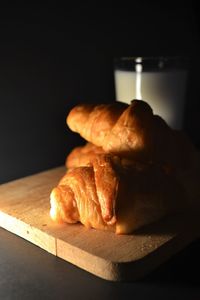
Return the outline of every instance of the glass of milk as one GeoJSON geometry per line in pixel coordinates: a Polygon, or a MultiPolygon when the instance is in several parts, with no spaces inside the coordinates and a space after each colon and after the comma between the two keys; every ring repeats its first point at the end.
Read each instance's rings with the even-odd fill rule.
{"type": "Polygon", "coordinates": [[[155,114],[160,115],[168,124],[171,128],[179,130],[183,128],[184,112],[186,97],[186,93],[189,62],[187,58],[179,57],[122,57],[120,58],[116,58],[114,64],[114,74],[115,82],[116,100],[119,101],[129,103],[134,99],[143,100],[150,104],[155,114]]]}

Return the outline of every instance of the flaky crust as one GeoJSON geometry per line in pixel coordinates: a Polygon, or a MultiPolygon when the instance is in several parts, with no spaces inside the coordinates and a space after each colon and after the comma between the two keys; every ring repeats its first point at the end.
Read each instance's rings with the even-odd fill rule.
{"type": "Polygon", "coordinates": [[[51,215],[54,220],[70,223],[80,222],[87,227],[92,227],[98,229],[102,229],[114,231],[118,234],[128,234],[145,225],[156,221],[169,213],[180,209],[180,200],[182,209],[185,204],[182,187],[160,167],[149,164],[144,164],[130,161],[125,163],[118,157],[105,154],[103,155],[97,155],[90,165],[83,167],[78,167],[71,170],[62,178],[58,186],[51,192],[51,215]]]}
{"type": "Polygon", "coordinates": [[[195,149],[182,132],[173,130],[167,125],[163,119],[158,116],[154,115],[152,110],[146,102],[139,100],[133,100],[130,106],[119,103],[100,105],[84,105],[78,106],[72,109],[67,118],[67,123],[70,129],[78,133],[89,142],[101,148],[107,153],[111,153],[119,156],[141,161],[158,163],[166,166],[170,168],[189,166],[195,149]]]}
{"type": "Polygon", "coordinates": [[[74,107],[70,112],[67,117],[66,121],[69,127],[72,131],[77,132],[86,140],[96,145],[101,147],[105,138],[110,130],[115,124],[121,114],[129,105],[122,103],[117,102],[119,103],[94,105],[90,104],[82,104],[74,107]]]}
{"type": "Polygon", "coordinates": [[[79,221],[88,227],[100,228],[110,226],[116,223],[115,212],[115,206],[119,181],[118,175],[115,169],[112,158],[108,155],[98,155],[92,161],[90,165],[71,169],[66,174],[61,180],[56,188],[51,192],[51,217],[58,221],[62,220],[68,223],[74,223],[79,221]],[[60,209],[62,203],[62,214],[60,209]]]}

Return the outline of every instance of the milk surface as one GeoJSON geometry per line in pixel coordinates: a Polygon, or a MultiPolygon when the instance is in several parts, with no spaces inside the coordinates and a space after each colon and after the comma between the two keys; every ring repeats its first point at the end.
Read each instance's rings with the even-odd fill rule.
{"type": "Polygon", "coordinates": [[[159,115],[167,122],[169,126],[175,129],[182,129],[185,103],[186,84],[187,78],[187,70],[182,70],[146,72],[139,72],[120,70],[115,70],[115,81],[116,97],[117,101],[125,102],[129,104],[131,100],[136,99],[143,100],[149,103],[153,110],[155,114],[159,115]]]}

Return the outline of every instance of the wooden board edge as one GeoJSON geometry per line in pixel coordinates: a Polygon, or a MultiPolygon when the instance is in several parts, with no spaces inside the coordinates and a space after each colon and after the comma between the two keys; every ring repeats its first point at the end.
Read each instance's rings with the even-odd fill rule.
{"type": "Polygon", "coordinates": [[[159,247],[158,248],[142,258],[131,262],[120,263],[116,265],[117,269],[117,277],[113,279],[116,281],[134,281],[143,278],[150,273],[155,270],[170,259],[177,254],[191,243],[200,236],[198,231],[192,231],[188,230],[187,232],[181,233],[178,234],[159,247]]]}
{"type": "Polygon", "coordinates": [[[73,264],[86,271],[96,276],[106,280],[115,282],[120,281],[128,281],[132,282],[143,278],[175,255],[187,246],[197,238],[199,237],[199,233],[195,231],[192,235],[191,232],[186,232],[186,233],[178,235],[169,240],[165,243],[144,257],[134,261],[126,262],[121,262],[109,261],[101,257],[97,256],[85,251],[62,240],[57,239],[57,256],[62,259],[73,264]]]}
{"type": "Polygon", "coordinates": [[[57,256],[62,259],[73,264],[74,265],[98,277],[102,278],[106,280],[115,281],[115,278],[118,278],[118,275],[115,273],[119,270],[116,268],[116,264],[99,256],[97,256],[77,247],[66,242],[60,239],[57,239],[57,256]]]}
{"type": "Polygon", "coordinates": [[[28,224],[23,221],[1,211],[0,212],[0,226],[5,229],[12,233],[13,233],[38,246],[48,252],[54,255],[56,255],[57,251],[56,250],[56,241],[55,237],[49,235],[43,231],[28,224]]]}

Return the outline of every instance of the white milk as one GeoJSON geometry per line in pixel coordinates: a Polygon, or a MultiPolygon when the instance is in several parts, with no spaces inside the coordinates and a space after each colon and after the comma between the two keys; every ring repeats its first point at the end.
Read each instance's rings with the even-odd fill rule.
{"type": "Polygon", "coordinates": [[[160,71],[148,72],[143,72],[142,69],[137,69],[137,72],[131,71],[119,70],[115,70],[115,81],[116,97],[117,101],[129,103],[134,99],[144,100],[149,103],[153,110],[155,114],[160,115],[168,124],[170,126],[175,129],[181,129],[183,124],[183,120],[185,101],[186,86],[187,74],[187,70],[160,71]]]}

